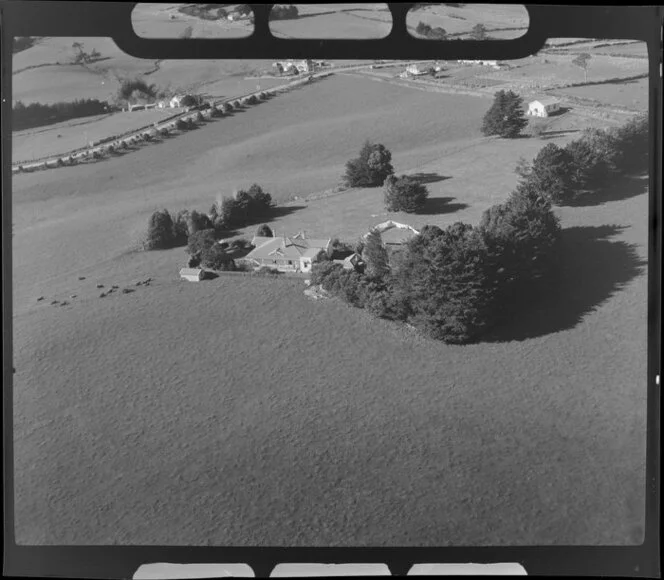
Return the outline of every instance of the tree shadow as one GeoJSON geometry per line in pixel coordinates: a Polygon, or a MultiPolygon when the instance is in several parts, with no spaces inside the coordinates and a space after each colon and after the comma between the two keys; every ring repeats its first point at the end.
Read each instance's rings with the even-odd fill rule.
{"type": "Polygon", "coordinates": [[[449,203],[456,198],[452,197],[438,197],[436,198],[428,198],[422,208],[416,213],[422,215],[438,215],[449,214],[469,207],[468,204],[462,203],[449,203]]]}
{"type": "Polygon", "coordinates": [[[410,174],[409,177],[416,179],[419,183],[423,184],[427,184],[439,182],[451,179],[451,176],[442,176],[437,173],[433,172],[420,172],[418,173],[410,174]]]}
{"type": "Polygon", "coordinates": [[[613,180],[601,186],[597,186],[581,193],[564,205],[571,207],[582,207],[597,206],[609,202],[625,200],[641,195],[648,192],[649,184],[649,180],[647,175],[636,176],[632,175],[630,176],[623,176],[613,180]]]}
{"type": "Polygon", "coordinates": [[[563,230],[558,265],[550,275],[528,288],[526,297],[520,293],[512,295],[510,304],[496,306],[504,313],[505,319],[486,334],[481,342],[497,342],[520,341],[572,329],[631,281],[644,273],[647,261],[641,258],[635,245],[620,241],[609,241],[612,237],[624,230],[627,226],[605,225],[572,227],[563,230]]]}
{"type": "Polygon", "coordinates": [[[547,131],[541,134],[539,138],[546,139],[566,135],[579,132],[579,129],[566,129],[564,130],[559,130],[547,131]]]}
{"type": "Polygon", "coordinates": [[[552,112],[548,114],[548,118],[557,117],[563,115],[573,109],[571,108],[573,107],[565,106],[560,106],[557,110],[552,112]]]}

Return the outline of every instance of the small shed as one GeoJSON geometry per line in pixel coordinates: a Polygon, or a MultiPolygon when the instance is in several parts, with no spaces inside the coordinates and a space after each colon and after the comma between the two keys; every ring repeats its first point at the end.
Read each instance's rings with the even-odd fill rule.
{"type": "Polygon", "coordinates": [[[528,110],[528,116],[547,117],[553,113],[557,112],[560,108],[560,103],[555,97],[547,97],[535,100],[529,103],[528,110]]]}
{"type": "Polygon", "coordinates": [[[181,279],[187,280],[192,282],[196,282],[201,281],[204,277],[204,270],[197,268],[182,268],[180,271],[180,275],[181,279]]]}

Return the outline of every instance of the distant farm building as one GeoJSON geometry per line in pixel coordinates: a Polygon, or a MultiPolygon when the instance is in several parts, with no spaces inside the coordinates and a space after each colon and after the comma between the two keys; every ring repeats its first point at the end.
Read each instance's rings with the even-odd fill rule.
{"type": "Polygon", "coordinates": [[[258,267],[267,266],[284,272],[310,272],[313,264],[321,250],[329,254],[331,239],[319,239],[307,238],[302,232],[292,237],[283,236],[275,237],[254,237],[251,244],[256,247],[244,258],[254,263],[258,267]]]}
{"type": "MultiPolygon", "coordinates": [[[[380,233],[384,246],[389,247],[397,247],[406,243],[412,238],[420,233],[419,231],[409,225],[398,223],[390,220],[374,227],[372,230],[380,233]]],[[[362,237],[366,238],[368,233],[362,237]]]]}
{"type": "Polygon", "coordinates": [[[431,65],[415,64],[411,64],[406,68],[406,73],[413,76],[420,76],[429,74],[433,71],[433,67],[431,65]]]}
{"type": "Polygon", "coordinates": [[[489,66],[495,69],[500,69],[501,65],[495,60],[458,60],[457,62],[460,64],[465,64],[479,66],[489,66]]]}
{"type": "Polygon", "coordinates": [[[274,62],[272,66],[277,69],[279,73],[294,73],[296,72],[302,74],[313,72],[316,67],[316,65],[314,61],[310,59],[306,59],[301,61],[291,61],[293,60],[274,62]]]}
{"type": "Polygon", "coordinates": [[[192,268],[182,268],[180,271],[180,275],[181,279],[187,280],[192,282],[196,282],[201,281],[204,277],[204,272],[202,269],[192,268]]]}
{"type": "Polygon", "coordinates": [[[528,110],[528,115],[540,117],[546,117],[560,110],[560,104],[558,100],[552,97],[547,97],[541,99],[535,100],[529,103],[528,110]]]}
{"type": "Polygon", "coordinates": [[[170,107],[173,108],[178,108],[182,107],[182,100],[186,97],[183,95],[177,95],[173,97],[172,97],[169,103],[170,107]]]}

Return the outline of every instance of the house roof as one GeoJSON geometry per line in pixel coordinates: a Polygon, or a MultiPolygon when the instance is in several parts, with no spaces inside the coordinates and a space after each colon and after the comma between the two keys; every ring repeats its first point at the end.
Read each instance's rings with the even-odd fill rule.
{"type": "Polygon", "coordinates": [[[398,228],[395,227],[385,231],[380,235],[384,244],[400,244],[406,242],[417,234],[412,229],[398,228]]]}
{"type": "Polygon", "coordinates": [[[201,275],[203,271],[202,269],[192,268],[182,268],[180,271],[180,275],[183,276],[199,276],[201,275]]]}
{"type": "Polygon", "coordinates": [[[298,259],[301,257],[313,257],[322,249],[326,249],[329,245],[331,239],[315,239],[280,236],[281,237],[267,238],[266,241],[254,248],[246,257],[252,259],[273,258],[277,257],[289,259],[298,259]]]}
{"type": "Polygon", "coordinates": [[[531,100],[530,105],[537,103],[539,103],[544,106],[546,106],[559,103],[558,99],[554,97],[544,97],[532,101],[531,100]]]}

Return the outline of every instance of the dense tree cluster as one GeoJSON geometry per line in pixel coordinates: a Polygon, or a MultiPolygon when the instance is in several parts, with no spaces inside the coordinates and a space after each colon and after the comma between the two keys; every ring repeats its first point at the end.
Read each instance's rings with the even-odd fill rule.
{"type": "Polygon", "coordinates": [[[649,136],[647,116],[639,115],[621,127],[606,130],[598,129],[586,129],[579,138],[568,143],[564,148],[551,143],[544,146],[530,164],[522,160],[517,166],[516,171],[521,178],[521,183],[533,189],[553,204],[561,205],[573,202],[607,184],[611,179],[623,174],[646,170],[648,159],[649,136]]]}
{"type": "Polygon", "coordinates": [[[217,209],[217,217],[228,227],[242,227],[251,223],[258,221],[272,213],[274,206],[271,195],[265,192],[259,185],[254,184],[247,190],[238,190],[233,197],[223,198],[220,205],[217,209]]]}
{"type": "Polygon", "coordinates": [[[386,178],[395,172],[391,163],[392,156],[390,151],[383,144],[376,144],[366,141],[362,148],[358,157],[350,160],[346,164],[346,171],[344,177],[344,181],[348,187],[369,187],[380,186],[384,183],[386,178]]]}
{"type": "Polygon", "coordinates": [[[435,226],[426,226],[388,261],[380,242],[380,235],[367,235],[363,256],[368,266],[364,274],[343,268],[334,262],[315,263],[312,274],[312,283],[321,285],[326,291],[356,307],[365,308],[378,317],[407,322],[428,336],[450,343],[466,343],[479,339],[483,332],[501,322],[505,313],[510,311],[530,289],[554,268],[560,227],[549,202],[531,187],[521,186],[510,195],[506,203],[489,208],[478,227],[457,222],[444,230],[435,226]]]}
{"type": "Polygon", "coordinates": [[[421,183],[416,179],[409,176],[405,176],[398,177],[391,175],[384,180],[384,197],[386,209],[391,212],[399,212],[414,213],[423,208],[428,198],[428,191],[425,185],[421,183]]]}
{"type": "Polygon", "coordinates": [[[83,99],[70,102],[59,102],[51,104],[31,103],[26,105],[19,101],[15,103],[12,109],[12,130],[19,130],[26,129],[77,118],[102,114],[110,109],[108,103],[94,99],[83,99]]]}
{"type": "Polygon", "coordinates": [[[428,24],[420,21],[416,27],[416,33],[419,35],[429,39],[436,40],[445,40],[447,37],[447,31],[441,27],[432,27],[428,24]]]}
{"type": "Polygon", "coordinates": [[[495,135],[505,138],[515,138],[520,134],[523,128],[527,126],[528,122],[525,117],[525,113],[523,103],[523,98],[512,91],[499,90],[495,95],[493,104],[484,116],[481,130],[484,135],[489,136],[495,135]]]}
{"type": "Polygon", "coordinates": [[[277,20],[294,19],[299,16],[299,12],[297,7],[293,5],[274,5],[270,13],[270,20],[277,20]]]}
{"type": "Polygon", "coordinates": [[[126,79],[122,80],[118,89],[116,97],[117,101],[124,103],[132,103],[142,101],[152,102],[157,98],[160,93],[156,85],[147,83],[142,79],[136,78],[134,79],[126,79]]]}
{"type": "Polygon", "coordinates": [[[256,236],[261,237],[274,237],[274,234],[272,229],[266,224],[262,224],[257,230],[256,232],[256,236]]]}

